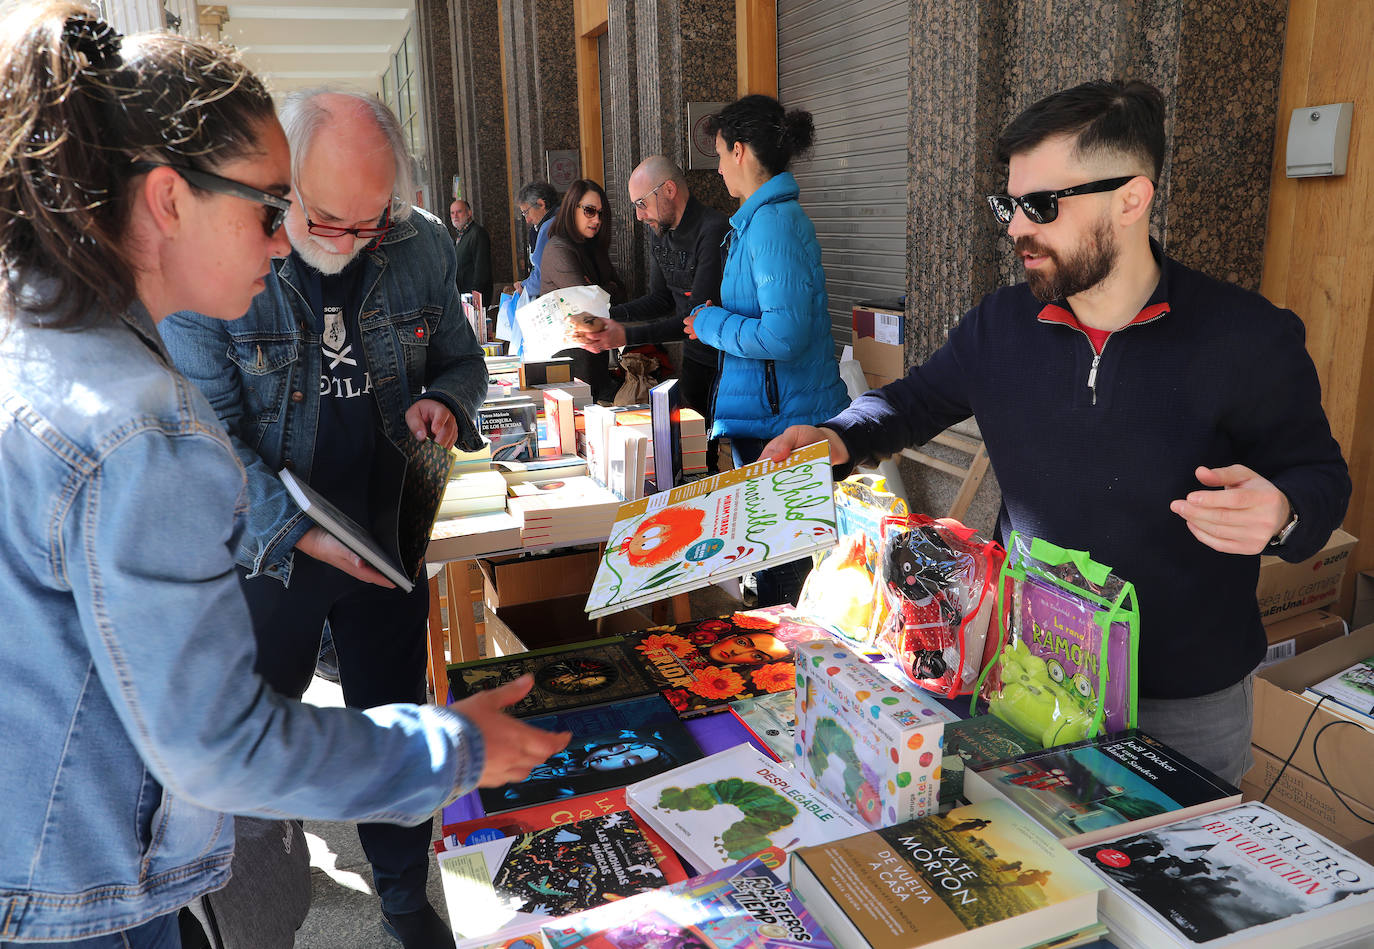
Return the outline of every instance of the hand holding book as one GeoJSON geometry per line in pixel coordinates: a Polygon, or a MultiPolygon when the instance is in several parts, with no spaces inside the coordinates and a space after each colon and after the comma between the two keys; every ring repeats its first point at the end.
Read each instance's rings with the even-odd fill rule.
{"type": "Polygon", "coordinates": [[[322,527],[314,526],[296,542],[296,548],[307,555],[342,571],[357,579],[383,587],[394,588],[394,584],[381,573],[373,568],[361,557],[322,527]]]}

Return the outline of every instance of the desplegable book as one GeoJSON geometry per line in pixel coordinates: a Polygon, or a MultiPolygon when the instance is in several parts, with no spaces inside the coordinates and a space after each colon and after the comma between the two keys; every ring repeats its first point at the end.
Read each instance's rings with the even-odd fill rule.
{"type": "Polygon", "coordinates": [[[786,853],[801,845],[837,839],[863,830],[862,825],[808,785],[794,769],[773,761],[747,742],[627,787],[626,799],[634,813],[666,839],[697,870],[718,869],[755,856],[786,879],[786,853]]]}
{"type": "Polygon", "coordinates": [[[682,624],[655,627],[626,637],[627,646],[650,679],[656,683],[674,709],[685,718],[725,710],[731,701],[777,692],[792,692],[795,674],[794,653],[799,643],[829,638],[827,631],[781,611],[740,611],[729,616],[690,621],[682,624]]]}
{"type": "Polygon", "coordinates": [[[835,949],[809,911],[772,872],[754,860],[697,876],[689,880],[542,925],[541,934],[549,949],[804,949],[835,949]]]}
{"type": "Polygon", "coordinates": [[[1245,803],[1229,809],[1170,823],[1133,835],[1114,838],[1077,850],[1078,856],[1109,882],[1101,903],[1102,918],[1124,948],[1203,947],[1210,949],[1284,949],[1291,947],[1367,946],[1374,937],[1374,867],[1303,825],[1260,803],[1245,803]]]}
{"type": "Polygon", "coordinates": [[[629,645],[618,636],[448,665],[449,688],[455,701],[514,680],[527,673],[533,676],[533,684],[528,694],[505,711],[517,717],[524,717],[658,693],[658,687],[631,654],[629,645]]]}
{"type": "Polygon", "coordinates": [[[837,945],[857,949],[1001,949],[1032,946],[1085,930],[1097,925],[1097,901],[1105,883],[1030,818],[1000,799],[966,806],[828,843],[800,848],[791,854],[791,886],[837,945]]]}
{"type": "Polygon", "coordinates": [[[822,442],[798,449],[782,464],[764,460],[622,505],[611,530],[606,550],[587,602],[587,614],[593,618],[699,588],[775,564],[801,559],[836,543],[835,512],[828,443],[822,442]]]}
{"type": "Polygon", "coordinates": [[[1241,791],[1166,745],[1137,730],[1128,731],[1043,750],[1029,750],[1014,757],[970,769],[964,776],[964,794],[971,802],[1003,797],[1033,817],[1071,849],[1183,818],[1239,804],[1241,791]]]}
{"type": "Polygon", "coordinates": [[[506,837],[498,835],[454,849],[443,850],[437,856],[450,922],[456,940],[474,940],[507,930],[594,907],[672,882],[658,863],[641,828],[628,811],[621,811],[580,821],[506,837]]]}
{"type": "Polygon", "coordinates": [[[592,707],[570,709],[524,719],[533,726],[555,732],[571,731],[572,737],[567,747],[533,768],[528,779],[499,787],[478,789],[481,802],[486,814],[601,791],[653,776],[700,758],[702,751],[662,696],[650,695],[592,707]]]}

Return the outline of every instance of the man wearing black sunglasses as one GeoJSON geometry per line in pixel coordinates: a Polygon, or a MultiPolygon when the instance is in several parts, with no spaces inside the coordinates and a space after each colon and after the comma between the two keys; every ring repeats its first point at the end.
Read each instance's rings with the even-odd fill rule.
{"type": "Polygon", "coordinates": [[[1246,291],[1208,277],[1167,257],[1149,232],[1149,215],[1165,154],[1163,95],[1151,85],[1135,81],[1086,83],[1038,101],[1010,123],[998,140],[999,158],[1008,163],[1007,192],[986,199],[1013,243],[1026,282],[991,293],[956,326],[943,348],[901,380],[864,396],[822,427],[790,429],[764,449],[765,457],[784,458],[793,448],[826,437],[836,463],[871,464],[973,415],[980,426],[1004,496],[999,526],[1004,540],[1011,530],[1090,553],[1135,585],[1143,622],[1138,665],[1139,726],[1235,784],[1250,766],[1251,673],[1267,649],[1254,590],[1261,551],[1295,563],[1317,552],[1344,516],[1352,483],[1321,406],[1319,383],[1298,317],[1246,291]]]}
{"type": "MultiPolygon", "coordinates": [[[[289,96],[280,116],[292,151],[292,199],[284,222],[293,253],[277,262],[247,315],[230,323],[183,313],[164,319],[161,332],[177,367],[201,387],[225,423],[248,474],[248,521],[236,556],[258,643],[257,670],[276,691],[299,698],[311,681],[325,622],[332,633],[346,705],[364,708],[425,700],[427,586],[405,594],[303,515],[276,474],[287,467],[356,522],[371,527],[396,519],[404,462],[397,445],[425,438],[471,450],[481,443],[472,419],[488,388],[485,361],[458,300],[455,248],[442,222],[408,203],[415,192],[404,135],[392,113],[373,97],[316,90],[289,96]]],[[[425,897],[432,828],[360,823],[359,836],[372,868],[386,926],[410,949],[453,946],[452,934],[425,897]]],[[[485,747],[487,765],[521,753],[521,741],[491,739],[485,747]]]]}

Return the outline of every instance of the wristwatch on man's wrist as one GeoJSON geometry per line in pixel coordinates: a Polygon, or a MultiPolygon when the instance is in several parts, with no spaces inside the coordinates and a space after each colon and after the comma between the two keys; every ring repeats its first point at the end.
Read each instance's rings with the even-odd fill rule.
{"type": "Polygon", "coordinates": [[[1288,520],[1280,530],[1270,540],[1268,546],[1273,547],[1277,547],[1284,544],[1298,524],[1299,520],[1298,512],[1292,506],[1290,501],[1290,516],[1288,520]]]}

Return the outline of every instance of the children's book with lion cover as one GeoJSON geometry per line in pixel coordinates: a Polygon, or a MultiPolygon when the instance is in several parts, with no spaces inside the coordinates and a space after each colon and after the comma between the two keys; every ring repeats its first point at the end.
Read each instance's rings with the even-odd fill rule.
{"type": "Polygon", "coordinates": [[[832,474],[827,443],[821,442],[794,451],[785,462],[760,461],[623,505],[611,530],[605,554],[587,601],[588,616],[595,618],[737,577],[771,565],[797,560],[834,545],[837,540],[832,474]]]}

